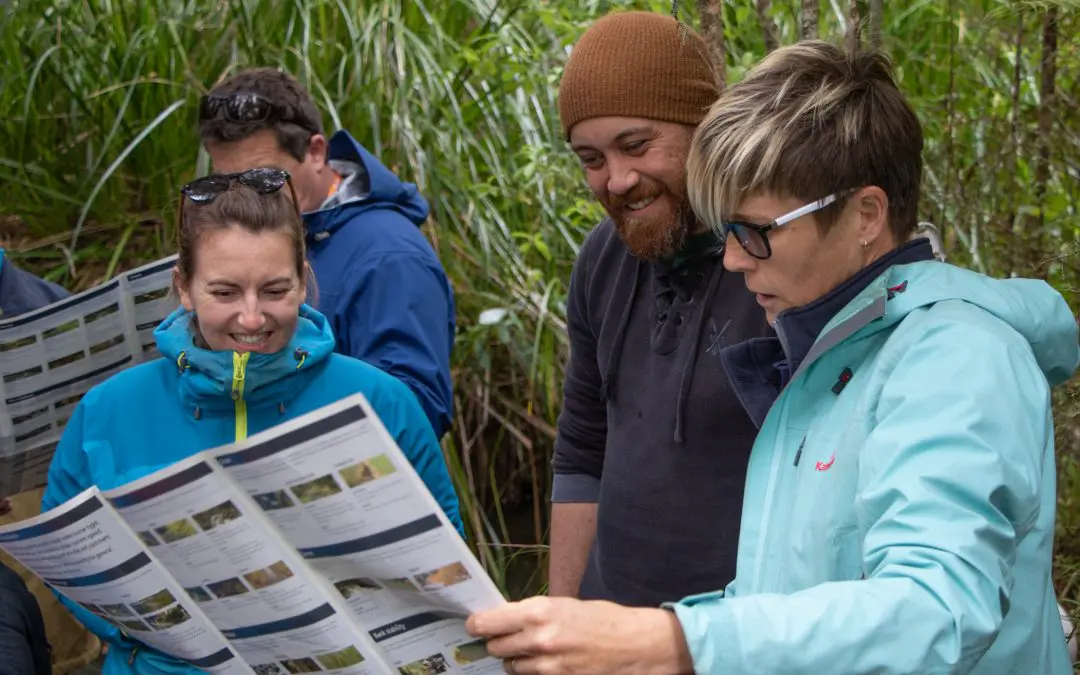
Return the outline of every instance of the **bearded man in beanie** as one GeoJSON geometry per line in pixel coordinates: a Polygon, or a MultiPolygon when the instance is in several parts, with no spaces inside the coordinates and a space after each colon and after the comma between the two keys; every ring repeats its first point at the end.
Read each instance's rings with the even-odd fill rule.
{"type": "Polygon", "coordinates": [[[676,614],[655,607],[723,587],[734,577],[746,468],[757,429],[735,395],[719,355],[721,348],[773,333],[741,275],[723,270],[723,241],[694,217],[686,192],[686,161],[695,129],[720,94],[705,44],[691,29],[668,16],[646,12],[616,12],[597,21],[576,44],[566,64],[558,95],[564,136],[579,157],[590,188],[609,216],[586,237],[572,273],[566,313],[571,347],[554,457],[549,595],[511,604],[469,617],[468,629],[487,639],[490,652],[503,657],[510,673],[690,673],[693,667],[676,614]]]}
{"type": "Polygon", "coordinates": [[[609,216],[587,236],[572,272],[567,311],[571,350],[555,447],[549,594],[612,601],[625,605],[648,606],[721,587],[733,578],[746,465],[757,430],[733,392],[718,354],[723,347],[771,332],[763,313],[739,275],[722,269],[723,241],[696,220],[687,202],[685,164],[693,132],[719,93],[705,43],[688,27],[668,16],[647,12],[619,12],[605,16],[585,33],[568,59],[558,94],[564,136],[580,159],[589,186],[609,216]]]}

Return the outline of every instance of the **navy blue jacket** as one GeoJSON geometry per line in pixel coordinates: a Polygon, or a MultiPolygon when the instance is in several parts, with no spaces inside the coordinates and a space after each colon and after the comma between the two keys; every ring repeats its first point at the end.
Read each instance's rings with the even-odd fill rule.
{"type": "Polygon", "coordinates": [[[0,563],[0,671],[8,675],[48,675],[52,672],[50,649],[46,634],[46,630],[37,600],[17,573],[0,563]]]}
{"type": "Polygon", "coordinates": [[[0,247],[0,319],[9,318],[35,310],[68,297],[69,293],[61,287],[38,277],[17,267],[5,258],[5,251],[0,247]]]}
{"type": "Polygon", "coordinates": [[[399,179],[345,131],[337,131],[329,141],[329,164],[346,178],[336,192],[319,210],[304,214],[310,258],[319,291],[314,304],[329,321],[340,353],[362,359],[401,380],[415,393],[438,439],[449,429],[452,419],[452,390],[450,360],[455,332],[455,309],[453,292],[441,263],[420,229],[430,209],[415,185],[399,179]]]}

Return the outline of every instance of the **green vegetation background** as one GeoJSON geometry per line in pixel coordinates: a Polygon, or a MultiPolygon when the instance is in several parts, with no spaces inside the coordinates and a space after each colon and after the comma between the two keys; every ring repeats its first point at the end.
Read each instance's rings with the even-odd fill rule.
{"type": "MultiPolygon", "coordinates": [[[[602,216],[558,130],[556,87],[568,48],[594,18],[615,8],[670,10],[670,1],[572,0],[11,0],[0,12],[0,240],[17,262],[77,292],[119,272],[172,253],[177,187],[208,166],[194,134],[198,96],[240,66],[273,65],[292,71],[315,94],[329,129],[347,128],[402,178],[417,182],[434,209],[425,230],[449,271],[457,294],[459,331],[454,357],[457,423],[443,445],[460,492],[471,543],[497,583],[512,597],[543,590],[549,463],[567,347],[563,312],[570,267],[583,236],[602,216]]],[[[862,0],[701,0],[682,4],[680,18],[699,27],[699,9],[720,8],[727,82],[734,82],[772,46],[799,39],[803,4],[816,10],[819,35],[839,42],[851,33],[853,9],[865,39],[873,32],[894,60],[902,88],[915,104],[927,134],[921,217],[943,228],[951,261],[989,273],[1042,277],[1056,286],[1076,309],[1080,300],[1080,166],[1078,0],[915,0],[886,3],[882,14],[862,0]]],[[[1063,602],[1075,611],[1080,593],[1080,387],[1077,379],[1056,393],[1060,469],[1056,580],[1063,602]]]]}

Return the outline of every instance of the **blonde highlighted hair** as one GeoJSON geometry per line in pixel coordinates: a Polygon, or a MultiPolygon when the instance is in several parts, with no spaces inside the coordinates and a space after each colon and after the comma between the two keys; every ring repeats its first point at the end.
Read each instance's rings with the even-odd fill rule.
{"type": "Polygon", "coordinates": [[[804,41],[774,51],[750,71],[745,78],[722,93],[695,132],[687,163],[687,186],[691,206],[701,221],[719,231],[746,197],[759,192],[811,202],[839,192],[837,201],[814,215],[823,232],[833,225],[843,208],[847,191],[869,185],[879,186],[888,196],[889,226],[898,244],[906,241],[916,227],[921,173],[922,129],[916,115],[894,82],[891,65],[883,55],[872,52],[849,54],[826,41],[804,41]]]}

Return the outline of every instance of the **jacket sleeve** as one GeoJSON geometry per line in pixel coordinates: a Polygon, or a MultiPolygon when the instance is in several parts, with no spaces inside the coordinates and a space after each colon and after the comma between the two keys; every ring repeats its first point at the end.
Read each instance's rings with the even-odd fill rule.
{"type": "Polygon", "coordinates": [[[404,384],[392,378],[386,378],[386,388],[378,391],[371,404],[391,435],[455,528],[464,536],[464,530],[459,508],[459,500],[439,444],[415,398],[404,384]]]}
{"type": "Polygon", "coordinates": [[[370,363],[405,383],[417,398],[438,439],[451,427],[453,412],[450,360],[455,328],[453,292],[444,272],[430,261],[414,253],[397,253],[362,259],[352,266],[350,284],[354,289],[341,312],[347,326],[346,354],[370,363]]]}
{"type": "Polygon", "coordinates": [[[573,267],[567,301],[567,328],[570,345],[570,353],[563,385],[563,404],[557,423],[557,433],[553,457],[552,503],[598,503],[607,432],[607,408],[601,396],[601,376],[597,360],[597,339],[589,321],[587,294],[592,260],[591,251],[594,237],[590,235],[573,267]]]}
{"type": "Polygon", "coordinates": [[[5,252],[0,248],[0,316],[8,318],[35,310],[68,297],[69,293],[61,287],[22,269],[5,259],[5,252]]]}
{"type": "MultiPolygon", "coordinates": [[[[48,475],[48,482],[42,498],[42,512],[47,512],[66,502],[91,486],[92,482],[83,445],[83,423],[86,401],[93,396],[92,391],[77,405],[66,426],[51,463],[48,475]]],[[[100,638],[129,650],[135,643],[127,639],[117,627],[69,599],[54,589],[53,593],[81,624],[100,638]]]]}
{"type": "Polygon", "coordinates": [[[33,661],[33,655],[28,638],[23,628],[24,616],[15,605],[19,601],[12,592],[6,589],[0,589],[0,661],[5,667],[5,672],[11,675],[35,675],[36,671],[33,661]]]}
{"type": "MultiPolygon", "coordinates": [[[[865,580],[826,583],[790,594],[760,594],[682,602],[675,607],[694,660],[696,673],[732,675],[767,672],[800,673],[968,673],[998,635],[1013,589],[1018,542],[1031,530],[1042,510],[1053,509],[1053,489],[1047,490],[1042,475],[1054,471],[1048,385],[1024,339],[986,314],[981,321],[927,324],[887,377],[875,409],[869,411],[873,425],[859,459],[858,489],[853,503],[859,526],[852,545],[860,552],[865,580]]],[[[1021,582],[1046,587],[1047,577],[1021,582]]]]}
{"type": "Polygon", "coordinates": [[[39,653],[48,652],[44,626],[36,599],[29,591],[20,577],[13,571],[0,564],[0,664],[4,664],[4,672],[13,675],[34,675],[38,672],[35,662],[35,652],[39,653]],[[33,644],[34,640],[45,641],[45,644],[33,644]]]}

